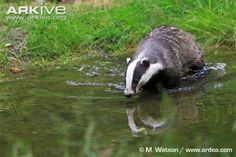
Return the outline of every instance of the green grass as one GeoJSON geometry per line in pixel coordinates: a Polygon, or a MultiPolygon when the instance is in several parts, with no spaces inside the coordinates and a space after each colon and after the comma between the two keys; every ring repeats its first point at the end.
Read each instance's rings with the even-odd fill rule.
{"type": "MultiPolygon", "coordinates": [[[[198,42],[205,47],[218,46],[224,45],[230,47],[236,47],[236,2],[227,0],[198,0],[194,1],[190,0],[167,0],[163,1],[155,0],[130,0],[125,3],[118,0],[116,0],[113,7],[104,7],[94,8],[84,5],[77,8],[70,5],[67,6],[67,20],[38,20],[6,21],[6,13],[7,5],[3,5],[0,14],[0,26],[5,28],[0,33],[2,40],[0,38],[1,46],[11,41],[8,37],[8,34],[11,33],[12,28],[20,27],[28,32],[27,45],[27,50],[19,54],[20,58],[26,55],[35,60],[44,60],[51,61],[61,57],[64,58],[87,55],[91,57],[100,55],[100,51],[104,52],[111,56],[131,54],[135,49],[142,38],[152,30],[160,25],[173,25],[190,32],[194,35],[198,42]]],[[[1,62],[5,59],[0,54],[1,62]]]]}

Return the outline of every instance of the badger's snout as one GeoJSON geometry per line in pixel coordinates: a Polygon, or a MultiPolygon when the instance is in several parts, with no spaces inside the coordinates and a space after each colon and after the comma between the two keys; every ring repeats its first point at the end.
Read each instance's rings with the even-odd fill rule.
{"type": "Polygon", "coordinates": [[[134,96],[135,92],[133,90],[125,89],[124,94],[127,98],[129,98],[133,96],[134,96]]]}

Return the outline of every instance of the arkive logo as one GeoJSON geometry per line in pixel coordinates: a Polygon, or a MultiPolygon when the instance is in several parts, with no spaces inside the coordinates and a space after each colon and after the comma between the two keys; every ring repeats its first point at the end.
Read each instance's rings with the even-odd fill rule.
{"type": "Polygon", "coordinates": [[[64,6],[48,6],[41,4],[42,5],[30,6],[9,6],[9,7],[6,13],[7,14],[6,19],[9,20],[66,20],[66,14],[67,8],[64,6]]]}
{"type": "Polygon", "coordinates": [[[9,7],[6,14],[11,15],[20,15],[24,14],[33,15],[46,15],[44,14],[50,15],[54,13],[58,15],[65,15],[66,13],[66,7],[64,6],[44,6],[40,5],[42,6],[19,6],[17,7],[13,6],[9,6],[9,7]]]}

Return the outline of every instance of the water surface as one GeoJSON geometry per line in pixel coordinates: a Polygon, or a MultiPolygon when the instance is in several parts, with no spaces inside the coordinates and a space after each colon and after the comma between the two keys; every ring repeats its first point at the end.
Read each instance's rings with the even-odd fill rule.
{"type": "Polygon", "coordinates": [[[144,93],[130,99],[125,98],[122,93],[123,87],[124,60],[105,60],[82,63],[72,68],[58,67],[47,69],[26,70],[19,74],[8,74],[6,78],[1,78],[0,87],[0,157],[28,156],[41,157],[65,157],[98,156],[104,157],[115,156],[181,156],[235,156],[236,146],[236,57],[235,52],[226,50],[215,50],[212,52],[208,52],[205,59],[208,64],[206,71],[197,75],[185,77],[181,87],[175,90],[162,90],[158,93],[144,93]],[[186,153],[184,148],[196,148],[232,148],[234,153],[186,153]],[[158,147],[183,149],[182,153],[174,153],[140,152],[140,147],[158,147]]]}

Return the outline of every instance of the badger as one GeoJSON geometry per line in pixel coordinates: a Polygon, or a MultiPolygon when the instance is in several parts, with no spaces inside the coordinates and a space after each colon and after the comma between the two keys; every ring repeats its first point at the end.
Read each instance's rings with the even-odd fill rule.
{"type": "Polygon", "coordinates": [[[125,86],[124,95],[129,98],[133,96],[139,92],[143,89],[155,88],[157,83],[161,82],[165,88],[175,88],[179,86],[182,78],[185,73],[190,71],[203,69],[205,65],[203,59],[203,52],[201,48],[190,33],[184,31],[175,27],[171,26],[160,26],[152,31],[140,44],[138,48],[132,58],[127,58],[127,66],[125,74],[125,81],[124,79],[125,86]]]}

